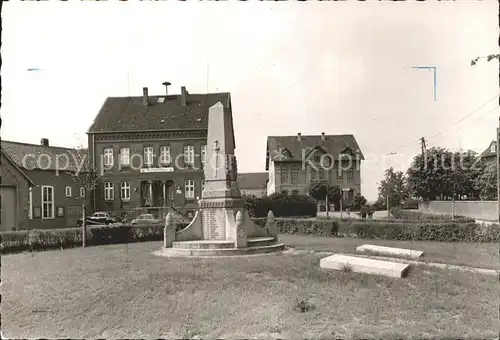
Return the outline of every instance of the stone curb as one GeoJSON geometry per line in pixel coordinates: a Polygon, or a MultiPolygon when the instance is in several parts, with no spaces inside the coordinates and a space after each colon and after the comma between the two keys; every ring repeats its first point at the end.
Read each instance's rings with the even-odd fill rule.
{"type": "Polygon", "coordinates": [[[407,263],[415,265],[423,265],[436,268],[443,269],[450,269],[465,272],[472,272],[481,274],[492,275],[500,275],[500,270],[478,268],[440,263],[427,262],[421,261],[410,260],[395,258],[380,256],[369,255],[355,254],[340,254],[342,255],[353,256],[357,256],[367,258],[389,261],[401,263],[407,263]]]}

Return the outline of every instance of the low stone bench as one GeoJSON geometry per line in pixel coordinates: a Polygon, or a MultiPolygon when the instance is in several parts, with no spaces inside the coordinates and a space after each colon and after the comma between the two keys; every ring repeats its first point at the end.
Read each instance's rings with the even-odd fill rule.
{"type": "Polygon", "coordinates": [[[400,263],[370,259],[359,257],[336,254],[322,259],[320,261],[320,268],[338,270],[342,270],[347,266],[351,267],[352,272],[358,273],[362,273],[385,276],[399,278],[401,278],[409,267],[409,264],[400,263]]]}
{"type": "Polygon", "coordinates": [[[365,244],[356,248],[356,251],[361,252],[370,252],[384,255],[395,256],[400,256],[417,259],[423,256],[424,252],[423,251],[419,251],[407,249],[398,248],[381,246],[365,244]]]}

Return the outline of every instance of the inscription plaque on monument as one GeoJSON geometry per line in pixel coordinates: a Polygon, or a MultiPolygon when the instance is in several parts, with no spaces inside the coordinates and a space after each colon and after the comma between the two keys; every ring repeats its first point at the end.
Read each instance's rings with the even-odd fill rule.
{"type": "Polygon", "coordinates": [[[218,240],[225,239],[225,217],[223,209],[212,209],[208,208],[208,209],[203,210],[202,221],[203,219],[203,238],[206,239],[218,240]]]}

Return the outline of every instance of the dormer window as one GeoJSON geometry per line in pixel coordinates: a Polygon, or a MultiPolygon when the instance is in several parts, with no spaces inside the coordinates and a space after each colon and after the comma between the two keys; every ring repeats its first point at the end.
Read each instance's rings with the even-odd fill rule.
{"type": "Polygon", "coordinates": [[[490,148],[491,153],[496,153],[496,144],[492,144],[490,148]]]}

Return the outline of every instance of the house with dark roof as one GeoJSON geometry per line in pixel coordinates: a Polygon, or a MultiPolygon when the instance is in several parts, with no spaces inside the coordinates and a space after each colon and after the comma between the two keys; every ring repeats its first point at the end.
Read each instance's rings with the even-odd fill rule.
{"type": "Polygon", "coordinates": [[[267,192],[267,181],[269,176],[267,172],[260,172],[256,173],[238,173],[237,179],[240,191],[244,195],[253,195],[259,197],[265,196],[267,192]]]}
{"type": "Polygon", "coordinates": [[[111,97],[107,98],[88,131],[89,158],[94,166],[104,170],[101,183],[94,193],[94,210],[104,211],[127,212],[140,209],[163,218],[170,206],[186,213],[193,213],[197,208],[197,198],[201,196],[204,177],[203,173],[208,127],[208,112],[210,107],[219,102],[231,113],[231,99],[229,93],[190,94],[185,87],[181,87],[181,94],[168,94],[169,83],[165,81],[166,93],[159,95],[150,95],[147,87],[143,88],[143,95],[135,97],[111,97]]]}
{"type": "Polygon", "coordinates": [[[2,230],[45,229],[76,227],[78,219],[82,217],[82,207],[86,202],[86,191],[80,187],[74,179],[73,175],[79,167],[80,162],[76,154],[77,150],[69,148],[49,146],[49,140],[44,138],[39,145],[1,140],[2,162],[0,167],[2,174],[2,195],[3,199],[2,214],[6,211],[14,211],[13,215],[6,219],[2,218],[2,230]]]}
{"type": "Polygon", "coordinates": [[[0,223],[0,231],[8,231],[24,229],[28,229],[28,220],[30,212],[30,202],[29,200],[34,183],[28,176],[12,159],[3,149],[0,149],[0,176],[1,180],[0,187],[1,206],[0,223]]]}
{"type": "Polygon", "coordinates": [[[482,162],[486,165],[494,164],[496,160],[497,156],[497,152],[496,147],[497,147],[497,143],[496,141],[492,141],[488,147],[488,148],[483,151],[480,155],[481,162],[482,162]]]}
{"type": "MultiPolygon", "coordinates": [[[[267,140],[266,165],[269,175],[267,186],[267,195],[278,192],[297,194],[307,194],[310,184],[314,182],[326,182],[332,185],[336,185],[342,190],[345,203],[351,202],[356,194],[361,194],[361,176],[360,165],[364,157],[355,138],[352,134],[346,135],[306,135],[299,133],[295,136],[269,136],[267,140]]],[[[338,207],[340,202],[331,202],[338,207]]]]}

